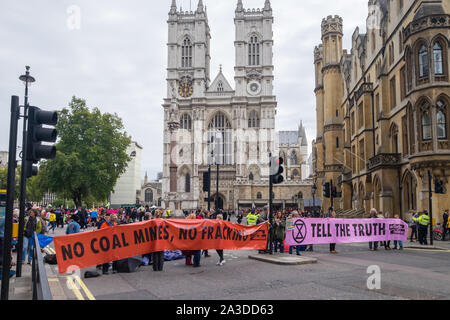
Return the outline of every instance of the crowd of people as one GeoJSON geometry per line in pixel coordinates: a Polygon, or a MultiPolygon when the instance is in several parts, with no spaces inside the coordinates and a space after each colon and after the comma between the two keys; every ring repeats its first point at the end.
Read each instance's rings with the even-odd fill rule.
{"type": "MultiPolygon", "coordinates": [[[[28,208],[23,233],[24,237],[22,253],[22,261],[31,264],[33,255],[33,233],[44,234],[54,234],[57,228],[66,228],[65,234],[72,234],[117,226],[155,219],[173,218],[171,211],[146,206],[138,208],[122,208],[115,210],[110,210],[102,207],[89,210],[83,207],[70,209],[49,207],[43,208],[28,208]]],[[[265,223],[271,224],[271,241],[270,245],[274,252],[285,253],[286,222],[288,218],[336,218],[336,213],[331,207],[327,213],[320,211],[303,211],[292,208],[275,211],[273,221],[269,221],[269,214],[268,205],[261,209],[253,208],[249,210],[228,211],[200,210],[184,211],[185,219],[213,219],[231,221],[232,216],[238,224],[245,223],[250,226],[265,223]]],[[[427,245],[427,238],[429,226],[431,222],[428,213],[425,211],[421,213],[414,213],[409,222],[411,242],[418,241],[423,245],[427,245]]],[[[181,252],[185,257],[185,264],[196,268],[200,267],[202,257],[210,258],[208,250],[192,250],[181,252]]],[[[154,271],[162,271],[164,263],[164,252],[153,252],[144,256],[153,267],[154,271]]],[[[391,248],[391,241],[369,242],[369,250],[377,251],[379,247],[383,247],[387,250],[403,250],[403,241],[393,241],[393,248],[391,248]]],[[[97,267],[105,274],[109,274],[111,266],[113,274],[117,272],[117,260],[97,267]]],[[[289,247],[288,251],[292,256],[294,248],[298,256],[303,251],[313,251],[313,246],[298,245],[289,247]]],[[[443,213],[443,241],[450,227],[450,222],[448,210],[443,213]]],[[[370,219],[391,218],[390,213],[378,212],[373,208],[370,212],[370,219]]],[[[216,250],[218,257],[217,265],[222,266],[226,263],[223,250],[216,250]]],[[[0,243],[3,239],[4,216],[0,221],[0,243]]],[[[13,222],[17,223],[19,219],[19,210],[15,209],[13,213],[13,222]]],[[[330,253],[337,254],[336,244],[330,244],[330,253]]],[[[270,250],[261,250],[260,253],[268,253],[270,250]]],[[[13,239],[13,246],[17,244],[17,239],[13,239]]],[[[399,215],[393,215],[392,218],[399,219],[399,215]]]]}

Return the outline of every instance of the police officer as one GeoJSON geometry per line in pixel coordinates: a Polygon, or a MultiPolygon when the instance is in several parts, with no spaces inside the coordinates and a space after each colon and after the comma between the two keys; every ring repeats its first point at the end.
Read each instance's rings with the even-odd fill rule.
{"type": "Polygon", "coordinates": [[[247,216],[247,225],[252,226],[256,225],[259,217],[261,216],[258,213],[257,215],[255,214],[251,211],[250,211],[247,216]]]}
{"type": "Polygon", "coordinates": [[[427,240],[428,227],[430,223],[430,218],[427,211],[424,211],[422,215],[419,218],[419,241],[421,245],[428,245],[427,240]]]}

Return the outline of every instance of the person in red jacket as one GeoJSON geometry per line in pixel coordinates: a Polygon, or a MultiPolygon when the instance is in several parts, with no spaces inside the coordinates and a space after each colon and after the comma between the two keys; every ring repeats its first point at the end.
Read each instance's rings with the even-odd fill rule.
{"type": "MultiPolygon", "coordinates": [[[[117,224],[117,216],[113,215],[112,217],[110,213],[106,213],[105,217],[105,221],[101,225],[100,229],[104,229],[116,226],[117,224]]],[[[108,275],[109,273],[109,268],[110,264],[109,262],[102,265],[102,271],[103,275],[108,275]]],[[[113,261],[112,264],[112,268],[113,274],[117,273],[117,261],[113,261]]]]}

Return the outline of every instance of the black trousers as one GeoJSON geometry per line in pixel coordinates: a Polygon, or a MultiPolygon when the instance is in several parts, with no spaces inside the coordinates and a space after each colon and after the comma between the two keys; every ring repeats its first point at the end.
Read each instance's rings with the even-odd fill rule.
{"type": "Polygon", "coordinates": [[[415,236],[415,239],[418,240],[417,226],[412,226],[411,229],[411,234],[410,241],[412,241],[414,236],[415,236]]]}
{"type": "Polygon", "coordinates": [[[219,255],[220,261],[221,263],[224,259],[224,253],[223,255],[224,251],[222,250],[216,250],[217,254],[219,255]]]}
{"type": "Polygon", "coordinates": [[[336,244],[330,244],[330,252],[335,251],[336,247],[336,244]]]}
{"type": "Polygon", "coordinates": [[[160,251],[162,252],[153,252],[152,254],[153,266],[153,270],[156,271],[161,271],[163,270],[164,260],[164,251],[160,251]]]}
{"type": "Polygon", "coordinates": [[[445,241],[447,232],[448,232],[447,223],[445,223],[443,229],[443,241],[445,241]]]}
{"type": "Polygon", "coordinates": [[[428,227],[426,226],[419,225],[419,240],[420,244],[424,244],[427,245],[427,235],[428,227]]]}

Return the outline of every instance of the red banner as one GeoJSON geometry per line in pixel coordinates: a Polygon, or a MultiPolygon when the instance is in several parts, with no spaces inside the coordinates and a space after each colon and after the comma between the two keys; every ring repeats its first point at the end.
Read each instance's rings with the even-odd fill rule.
{"type": "Polygon", "coordinates": [[[58,269],[61,274],[102,264],[112,261],[120,260],[153,252],[169,250],[202,250],[213,249],[236,250],[263,250],[267,247],[268,231],[268,223],[255,226],[244,226],[220,220],[171,220],[157,219],[140,223],[118,226],[95,231],[55,237],[54,242],[58,264],[58,269]]]}

